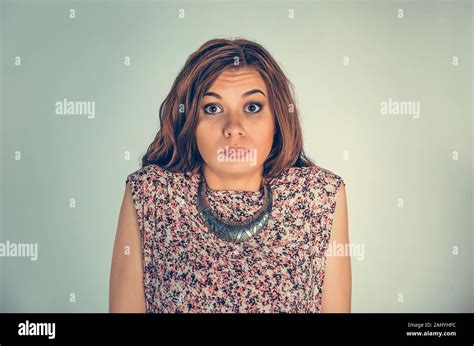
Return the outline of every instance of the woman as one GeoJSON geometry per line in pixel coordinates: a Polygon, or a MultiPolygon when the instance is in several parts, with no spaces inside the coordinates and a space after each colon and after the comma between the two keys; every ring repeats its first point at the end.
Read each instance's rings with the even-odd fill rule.
{"type": "Polygon", "coordinates": [[[304,155],[301,129],[289,82],[271,55],[260,44],[242,39],[215,39],[207,42],[189,57],[160,108],[160,129],[142,160],[142,167],[128,176],[115,239],[110,280],[110,312],[351,312],[351,268],[349,255],[328,256],[329,243],[349,243],[345,185],[341,177],[313,163],[304,155]]]}

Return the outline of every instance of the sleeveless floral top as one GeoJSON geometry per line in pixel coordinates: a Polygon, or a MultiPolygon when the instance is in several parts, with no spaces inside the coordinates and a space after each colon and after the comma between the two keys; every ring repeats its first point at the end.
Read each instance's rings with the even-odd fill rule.
{"type": "MultiPolygon", "coordinates": [[[[320,309],[326,262],[325,252],[329,245],[338,188],[343,181],[341,177],[319,166],[287,168],[280,176],[269,180],[273,193],[273,209],[269,220],[261,232],[243,243],[230,243],[209,232],[197,209],[196,198],[200,176],[189,173],[173,173],[154,164],[139,169],[127,176],[126,182],[130,184],[133,202],[136,210],[142,245],[143,281],[147,313],[207,313],[243,312],[254,313],[266,312],[319,313],[320,309]]],[[[263,206],[264,187],[257,191],[214,190],[208,187],[206,198],[213,212],[230,221],[245,221],[263,206]]]]}

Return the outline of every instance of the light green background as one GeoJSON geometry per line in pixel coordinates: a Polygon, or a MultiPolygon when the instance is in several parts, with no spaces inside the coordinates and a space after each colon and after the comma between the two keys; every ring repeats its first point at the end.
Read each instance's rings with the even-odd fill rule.
{"type": "Polygon", "coordinates": [[[187,57],[208,39],[242,37],[260,42],[274,56],[294,85],[302,120],[306,152],[320,165],[343,177],[348,194],[350,242],[365,245],[364,260],[353,259],[353,312],[474,312],[473,274],[472,126],[472,1],[256,1],[237,2],[192,1],[2,1],[1,6],[1,230],[0,241],[39,243],[39,258],[35,263],[27,258],[0,258],[0,312],[108,312],[108,284],[112,249],[126,176],[139,168],[139,161],[158,129],[158,108],[187,57]],[[421,117],[381,116],[379,102],[390,99],[421,102],[421,117]],[[63,99],[96,101],[96,117],[55,115],[55,102],[63,99]],[[131,56],[131,66],[123,66],[124,56],[131,56]],[[69,19],[69,8],[76,9],[76,19],[69,19]],[[459,56],[459,66],[452,66],[452,56],[459,56]],[[69,198],[76,198],[76,208],[69,208],[69,198]],[[14,151],[21,151],[21,161],[14,160],[14,151]],[[404,208],[397,207],[397,198],[404,198],[404,208]],[[398,8],[404,9],[404,19],[397,18],[398,8]],[[21,56],[21,66],[14,66],[15,56],[21,56]],[[452,160],[452,151],[458,151],[460,160],[452,160]],[[124,151],[131,152],[131,160],[124,160],[124,151]],[[185,10],[185,18],[177,17],[180,8],[185,10]],[[75,293],[76,303],[69,303],[70,294],[75,293]],[[348,55],[350,64],[343,66],[343,57],[348,55]],[[288,18],[289,9],[294,9],[295,18],[288,18]],[[343,151],[349,151],[349,160],[343,160],[343,151]],[[453,246],[458,246],[459,255],[452,255],[453,246]]]}

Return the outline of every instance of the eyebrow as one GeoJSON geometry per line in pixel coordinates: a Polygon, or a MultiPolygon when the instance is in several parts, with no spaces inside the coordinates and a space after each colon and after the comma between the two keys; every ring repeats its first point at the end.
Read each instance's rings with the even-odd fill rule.
{"type": "MultiPolygon", "coordinates": [[[[264,95],[266,98],[266,95],[259,89],[253,89],[249,91],[248,91],[243,94],[242,93],[242,97],[245,97],[256,93],[260,93],[264,95]]],[[[219,99],[222,99],[222,96],[216,93],[212,92],[208,92],[203,96],[213,96],[219,99]]]]}

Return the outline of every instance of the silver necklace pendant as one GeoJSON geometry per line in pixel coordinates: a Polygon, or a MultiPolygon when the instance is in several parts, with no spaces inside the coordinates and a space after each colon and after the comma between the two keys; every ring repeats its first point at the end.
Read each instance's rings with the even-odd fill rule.
{"type": "Polygon", "coordinates": [[[273,197],[271,187],[264,177],[263,179],[264,193],[264,202],[262,208],[256,212],[256,214],[249,220],[245,222],[234,222],[223,220],[220,216],[213,213],[205,197],[205,193],[207,189],[207,185],[203,173],[201,173],[201,178],[198,189],[197,198],[197,207],[200,214],[206,223],[209,231],[210,231],[223,240],[236,243],[242,243],[262,232],[270,217],[273,205],[273,197]]]}

